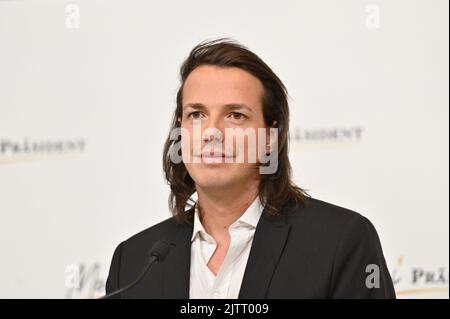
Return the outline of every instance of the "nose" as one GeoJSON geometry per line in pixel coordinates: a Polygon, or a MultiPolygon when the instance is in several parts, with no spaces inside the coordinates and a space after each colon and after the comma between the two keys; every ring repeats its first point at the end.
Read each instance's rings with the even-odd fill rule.
{"type": "Polygon", "coordinates": [[[222,142],[224,138],[224,125],[223,121],[220,117],[220,116],[213,114],[211,114],[208,119],[204,122],[204,126],[202,132],[202,141],[206,143],[210,142],[210,141],[214,140],[222,142]]]}

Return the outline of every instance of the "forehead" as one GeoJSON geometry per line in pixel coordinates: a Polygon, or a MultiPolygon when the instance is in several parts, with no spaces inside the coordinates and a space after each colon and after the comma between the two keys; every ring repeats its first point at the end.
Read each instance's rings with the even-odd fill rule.
{"type": "Polygon", "coordinates": [[[183,105],[190,103],[201,103],[207,105],[223,105],[231,103],[241,103],[246,104],[255,109],[260,108],[261,99],[263,91],[263,87],[260,80],[248,72],[239,68],[233,67],[221,67],[205,65],[198,67],[191,72],[184,83],[183,92],[183,105]]]}

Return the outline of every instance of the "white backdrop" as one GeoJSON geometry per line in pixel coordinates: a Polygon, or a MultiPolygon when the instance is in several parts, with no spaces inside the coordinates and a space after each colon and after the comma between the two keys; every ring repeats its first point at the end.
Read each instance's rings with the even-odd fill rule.
{"type": "Polygon", "coordinates": [[[161,165],[162,149],[175,103],[179,66],[194,45],[205,39],[228,36],[240,41],[263,58],[285,82],[291,97],[291,156],[296,182],[317,198],[358,211],[369,218],[378,230],[399,298],[448,298],[449,235],[448,106],[448,0],[376,0],[228,1],[224,3],[203,0],[181,1],[146,1],[104,0],[62,1],[0,0],[0,298],[75,298],[96,296],[102,293],[113,250],[118,243],[137,232],[170,216],[167,206],[168,187],[164,182],[161,165]],[[73,289],[78,274],[80,289],[73,289]]]}

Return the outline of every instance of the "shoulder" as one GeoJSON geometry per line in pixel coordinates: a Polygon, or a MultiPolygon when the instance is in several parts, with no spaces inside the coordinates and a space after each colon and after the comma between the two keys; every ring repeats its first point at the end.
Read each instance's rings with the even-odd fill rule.
{"type": "Polygon", "coordinates": [[[177,223],[175,217],[170,217],[140,232],[121,242],[115,249],[112,260],[106,285],[106,291],[111,292],[124,285],[122,283],[128,283],[135,279],[136,277],[148,263],[148,253],[155,243],[159,240],[165,240],[170,242],[179,234],[187,234],[190,226],[177,223]]]}
{"type": "MultiPolygon", "coordinates": [[[[120,244],[122,250],[130,250],[134,252],[139,251],[146,250],[150,249],[155,242],[159,240],[165,240],[171,242],[181,233],[189,232],[192,226],[188,224],[182,224],[178,223],[175,217],[170,217],[160,222],[137,233],[125,240],[120,244]]],[[[190,210],[186,213],[190,214],[193,212],[190,210]]]]}
{"type": "Polygon", "coordinates": [[[298,233],[307,234],[310,238],[323,239],[327,238],[332,241],[337,241],[343,237],[346,233],[350,233],[358,237],[370,233],[376,233],[373,225],[368,219],[358,212],[314,198],[308,198],[306,205],[288,204],[284,210],[285,214],[286,223],[291,226],[291,230],[294,234],[298,233]]]}
{"type": "Polygon", "coordinates": [[[348,208],[346,208],[311,197],[306,199],[306,205],[302,205],[289,203],[285,208],[286,218],[287,222],[295,224],[306,219],[312,223],[332,223],[343,224],[347,223],[351,220],[365,220],[366,218],[359,213],[348,208]]]}

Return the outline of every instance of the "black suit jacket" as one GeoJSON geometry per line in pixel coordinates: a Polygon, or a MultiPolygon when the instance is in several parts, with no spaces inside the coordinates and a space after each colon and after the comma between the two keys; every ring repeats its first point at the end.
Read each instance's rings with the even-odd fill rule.
{"type": "MultiPolygon", "coordinates": [[[[310,197],[306,206],[288,203],[283,207],[281,216],[271,216],[264,210],[257,226],[238,298],[395,298],[395,293],[376,230],[368,219],[355,212],[310,197]],[[366,287],[367,275],[373,275],[367,280],[372,284],[376,278],[372,268],[365,269],[369,265],[376,265],[379,270],[379,287],[366,287]]],[[[165,260],[155,265],[139,284],[130,290],[122,294],[120,298],[189,298],[191,239],[193,225],[177,224],[172,217],[137,234],[119,245],[114,252],[105,291],[109,293],[132,282],[141,272],[148,262],[148,251],[157,240],[164,239],[174,244],[165,260]]],[[[187,213],[192,217],[194,212],[192,207],[187,213]]]]}

